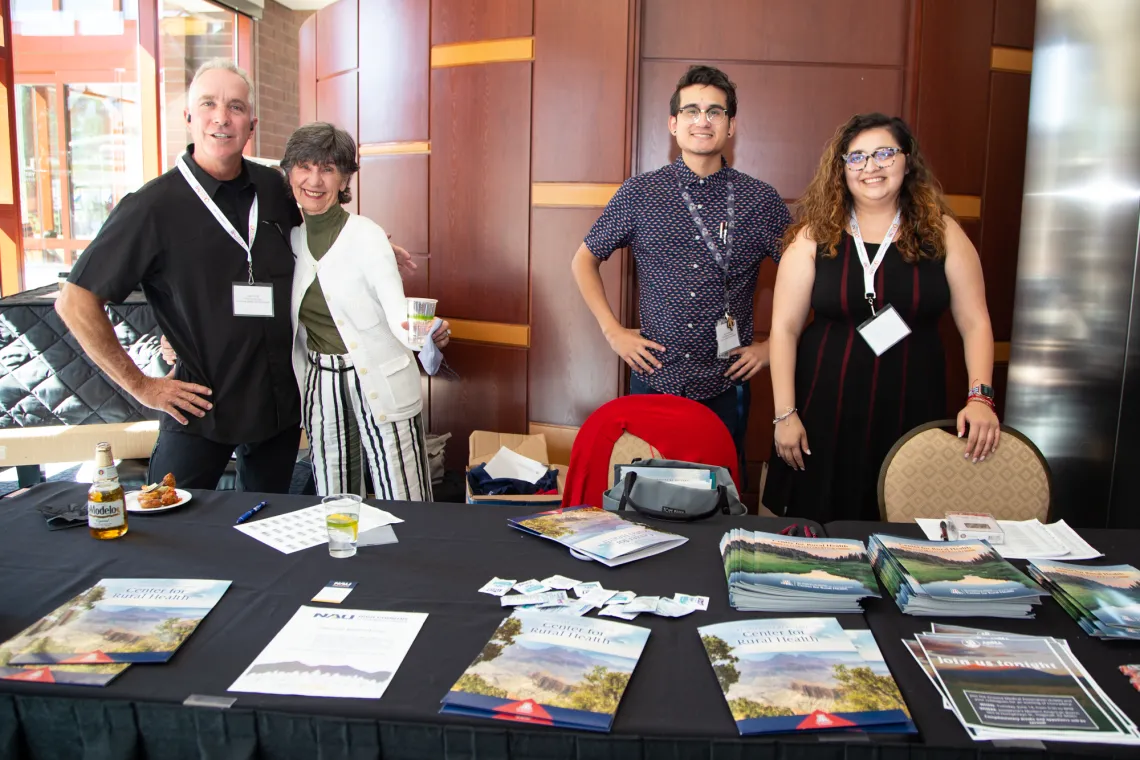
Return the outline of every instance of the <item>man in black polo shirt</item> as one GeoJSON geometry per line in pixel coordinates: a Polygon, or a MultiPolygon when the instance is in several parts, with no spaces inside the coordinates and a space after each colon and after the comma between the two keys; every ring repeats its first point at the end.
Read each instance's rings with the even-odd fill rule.
{"type": "Polygon", "coordinates": [[[250,491],[287,492],[298,448],[300,425],[299,397],[291,363],[290,300],[294,260],[289,241],[290,229],[301,222],[298,210],[277,170],[244,160],[241,153],[257,122],[252,110],[252,88],[247,74],[229,61],[212,61],[199,69],[188,91],[186,117],[194,141],[174,168],[123,199],[75,265],[55,307],[84,350],[107,375],[147,407],[164,411],[158,441],[150,461],[150,483],[172,471],[181,487],[214,489],[235,448],[241,487],[250,491]],[[162,330],[179,357],[173,373],[165,378],[145,377],[118,342],[103,304],[122,301],[140,282],[162,330]]]}

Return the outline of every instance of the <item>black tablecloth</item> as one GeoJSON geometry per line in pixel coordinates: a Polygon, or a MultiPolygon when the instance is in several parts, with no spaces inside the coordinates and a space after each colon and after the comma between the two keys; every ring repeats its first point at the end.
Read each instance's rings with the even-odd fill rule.
{"type": "MultiPolygon", "coordinates": [[[[528,509],[442,504],[379,504],[407,521],[395,526],[399,544],[364,548],[351,560],[333,560],[322,546],[286,556],[232,529],[234,518],[262,497],[254,494],[198,492],[182,510],[131,517],[129,535],[118,541],[97,542],[82,528],[48,533],[35,505],[82,500],[82,486],[45,483],[0,505],[0,639],[7,638],[103,577],[206,578],[233,580],[230,590],[168,665],[135,665],[104,689],[0,681],[0,757],[199,758],[354,757],[413,758],[850,758],[971,757],[980,751],[1011,753],[971,742],[896,641],[930,622],[902,617],[888,599],[871,603],[867,616],[838,616],[845,628],[872,627],[922,730],[921,738],[847,736],[740,739],[698,638],[696,626],[749,617],[774,617],[729,609],[716,543],[730,525],[773,530],[792,522],[781,518],[714,518],[707,522],[669,527],[691,538],[683,547],[618,568],[576,560],[560,545],[508,529],[506,519],[528,509]],[[643,615],[634,622],[653,631],[608,736],[438,715],[439,700],[478,653],[504,615],[496,598],[476,591],[494,575],[525,580],[559,574],[653,596],[684,592],[711,596],[710,610],[676,620],[643,615]],[[359,581],[342,608],[426,611],[427,621],[383,698],[379,701],[236,694],[237,704],[224,712],[181,707],[189,694],[220,696],[295,612],[331,579],[359,581]]],[[[1138,661],[1137,649],[1089,641],[1051,601],[1040,624],[1009,625],[1008,630],[1047,632],[1068,637],[1093,674],[1127,712],[1139,704],[1124,677],[1110,671],[1119,662],[1138,661]]],[[[313,504],[312,497],[270,496],[264,517],[313,504]]],[[[1122,756],[1134,754],[1103,746],[1089,751],[1122,756]]],[[[1062,757],[1076,747],[1053,744],[1062,757]]],[[[998,627],[1000,620],[965,621],[998,627]]]]}

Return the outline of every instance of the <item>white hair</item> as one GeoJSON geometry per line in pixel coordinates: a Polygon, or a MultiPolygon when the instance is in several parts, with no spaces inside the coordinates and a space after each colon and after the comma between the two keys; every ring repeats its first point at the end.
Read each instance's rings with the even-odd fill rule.
{"type": "Polygon", "coordinates": [[[233,60],[222,58],[216,58],[203,63],[197,70],[187,90],[188,98],[198,80],[206,73],[213,70],[222,70],[230,72],[240,77],[247,86],[248,98],[248,105],[252,111],[254,103],[254,87],[251,79],[247,72],[239,66],[233,60]]]}

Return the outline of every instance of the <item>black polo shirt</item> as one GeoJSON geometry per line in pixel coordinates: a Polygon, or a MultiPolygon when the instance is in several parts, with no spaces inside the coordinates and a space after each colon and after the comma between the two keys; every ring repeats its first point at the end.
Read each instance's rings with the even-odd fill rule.
{"type": "Polygon", "coordinates": [[[202,419],[188,413],[185,427],[168,415],[161,415],[161,428],[194,434],[225,444],[253,443],[300,425],[299,396],[291,363],[292,335],[290,305],[294,259],[289,240],[290,229],[301,222],[300,213],[280,174],[273,168],[244,160],[241,176],[225,183],[210,176],[194,162],[192,145],[184,156],[192,172],[240,234],[245,234],[254,193],[258,199],[259,219],[252,254],[255,281],[274,285],[274,318],[238,317],[233,315],[232,283],[248,281],[246,253],[219,224],[176,167],[123,198],[71,270],[69,281],[110,302],[120,302],[140,284],[163,332],[179,356],[174,378],[211,387],[213,408],[202,419]]]}

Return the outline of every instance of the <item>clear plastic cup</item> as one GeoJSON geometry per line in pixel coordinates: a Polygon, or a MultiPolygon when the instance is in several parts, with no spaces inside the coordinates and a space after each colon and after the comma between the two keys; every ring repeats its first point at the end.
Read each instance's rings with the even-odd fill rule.
{"type": "Polygon", "coordinates": [[[336,558],[347,558],[356,555],[359,526],[359,516],[361,496],[353,494],[335,494],[324,497],[321,502],[325,509],[327,531],[328,531],[330,556],[336,558]]]}
{"type": "Polygon", "coordinates": [[[436,308],[438,301],[435,299],[425,298],[407,297],[407,315],[409,343],[415,346],[423,346],[426,340],[435,317],[436,308]]]}

